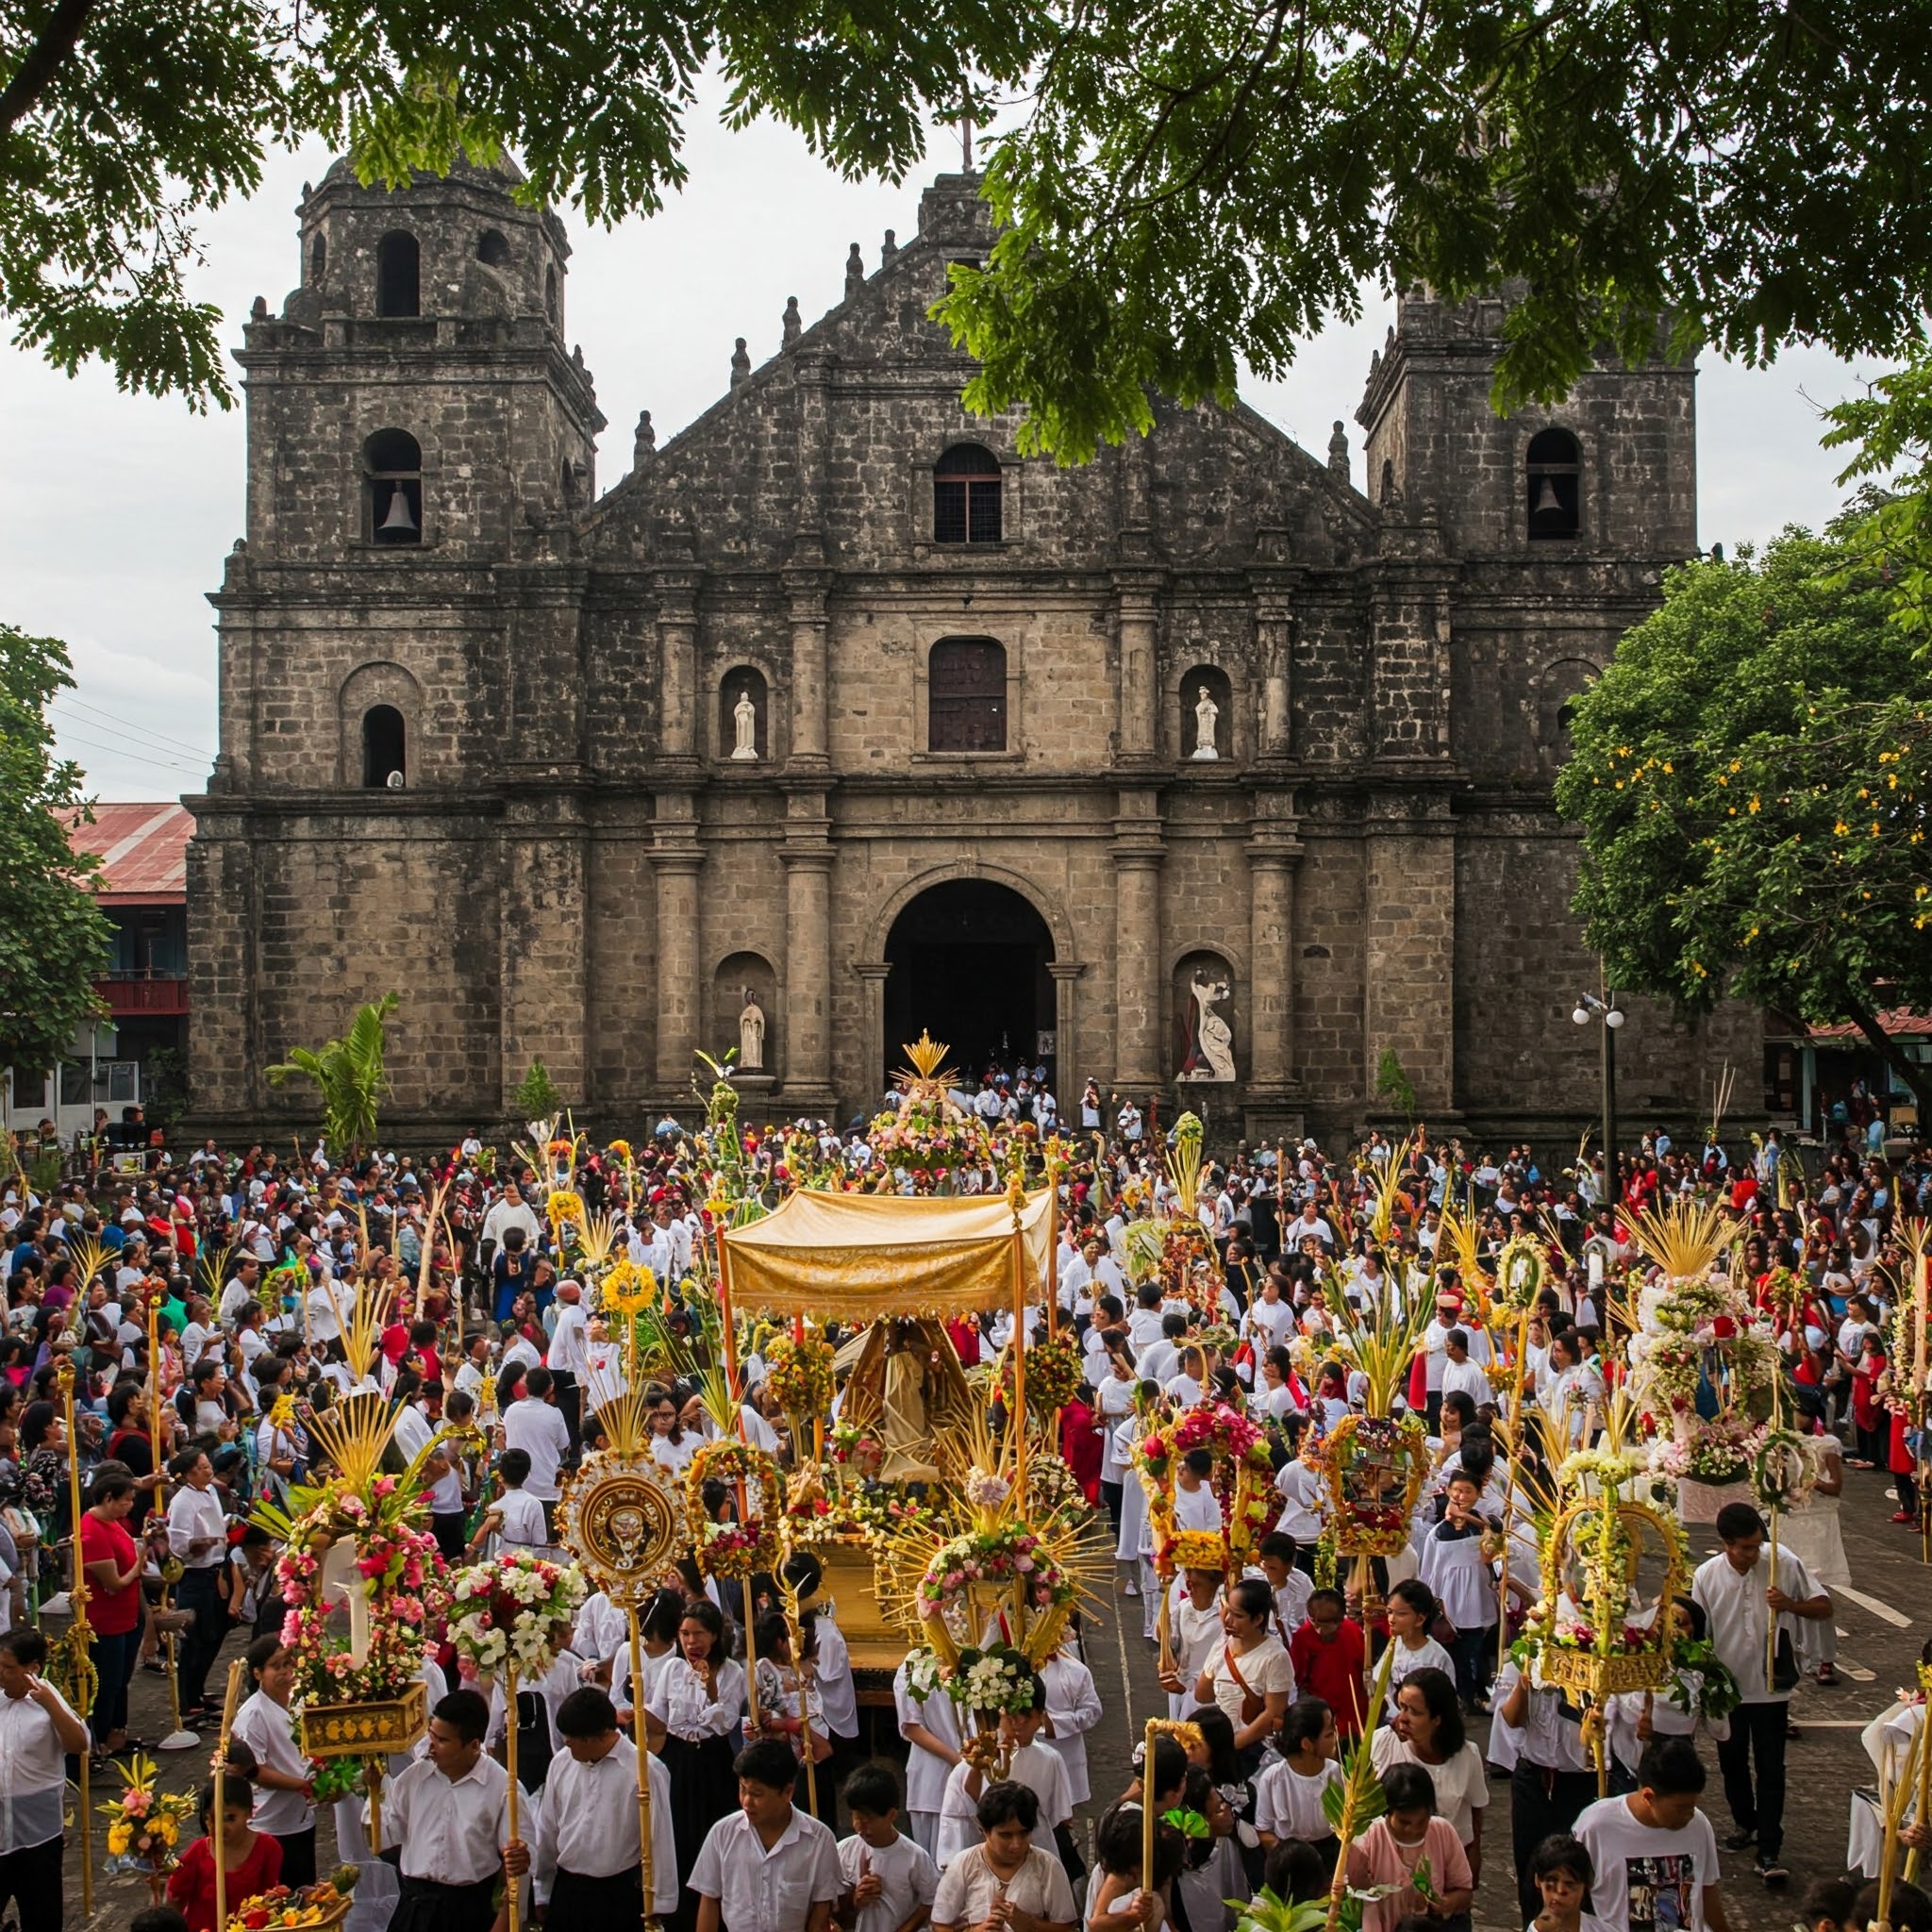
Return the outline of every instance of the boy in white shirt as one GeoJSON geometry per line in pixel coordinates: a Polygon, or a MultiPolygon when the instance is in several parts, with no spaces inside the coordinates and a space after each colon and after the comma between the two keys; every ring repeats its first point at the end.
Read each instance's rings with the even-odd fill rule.
{"type": "Polygon", "coordinates": [[[838,1923],[851,1932],[914,1932],[928,1920],[939,1879],[938,1869],[929,1854],[898,1829],[899,1791],[893,1773],[882,1763],[869,1763],[854,1771],[843,1790],[855,1830],[838,1845],[841,1873],[845,1887],[834,1910],[838,1923]]]}
{"type": "MultiPolygon", "coordinates": [[[[1073,1814],[1065,1763],[1050,1745],[1036,1740],[1046,1716],[1044,1686],[1036,1673],[1032,1679],[1032,1706],[1025,1710],[1001,1713],[1000,1740],[1010,1750],[1007,1780],[1025,1785],[1038,1798],[1038,1820],[1030,1834],[1034,1846],[1051,1855],[1059,1856],[1058,1828],[1070,1821],[1073,1814]]],[[[964,1758],[949,1774],[941,1807],[937,1861],[942,1872],[957,1856],[979,1843],[983,1835],[977,1821],[977,1802],[991,1781],[964,1758]]]]}
{"type": "Polygon", "coordinates": [[[697,1932],[827,1932],[833,1906],[843,1889],[836,1839],[826,1826],[791,1804],[797,1765],[789,1745],[769,1738],[747,1746],[734,1759],[741,1806],[711,1827],[687,1883],[698,1899],[697,1932]],[[777,1920],[767,1904],[792,1897],[804,1904],[803,1916],[777,1920]]]}
{"type": "Polygon", "coordinates": [[[473,1551],[493,1534],[499,1548],[520,1547],[544,1554],[550,1546],[542,1504],[526,1493],[524,1486],[529,1476],[531,1464],[528,1452],[519,1447],[507,1450],[498,1460],[497,1471],[503,1487],[501,1495],[486,1513],[484,1521],[469,1542],[473,1551]]]}

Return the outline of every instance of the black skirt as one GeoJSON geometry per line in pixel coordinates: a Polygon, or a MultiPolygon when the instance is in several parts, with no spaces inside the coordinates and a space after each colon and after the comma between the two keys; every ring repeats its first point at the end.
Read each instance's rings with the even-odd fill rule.
{"type": "Polygon", "coordinates": [[[583,1876],[559,1867],[555,1874],[547,1913],[548,1921],[559,1926],[572,1925],[587,1928],[627,1926],[642,1924],[641,1867],[635,1865],[624,1872],[602,1877],[583,1876]]]}
{"type": "Polygon", "coordinates": [[[401,1895],[389,1923],[388,1932],[489,1932],[495,1916],[495,1896],[500,1880],[492,1878],[467,1885],[446,1885],[399,1874],[401,1895]]]}
{"type": "Polygon", "coordinates": [[[738,1807],[738,1786],[732,1767],[735,1755],[729,1738],[713,1735],[694,1743],[667,1735],[660,1754],[668,1777],[680,1889],[679,1907],[667,1923],[674,1932],[691,1932],[696,1921],[696,1900],[689,1889],[691,1874],[711,1827],[738,1807]]]}

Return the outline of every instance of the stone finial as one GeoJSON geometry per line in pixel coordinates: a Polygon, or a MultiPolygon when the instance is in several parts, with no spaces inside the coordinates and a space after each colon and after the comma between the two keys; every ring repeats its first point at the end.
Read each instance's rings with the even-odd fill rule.
{"type": "Polygon", "coordinates": [[[657,436],[650,410],[646,408],[641,412],[636,428],[634,445],[634,469],[641,469],[656,458],[657,436]]]}
{"type": "Polygon", "coordinates": [[[1343,422],[1338,418],[1333,424],[1328,447],[1328,467],[1331,473],[1344,481],[1348,478],[1350,467],[1348,440],[1343,422]]]}
{"type": "Polygon", "coordinates": [[[577,370],[582,371],[585,367],[584,356],[580,344],[575,344],[573,348],[572,358],[574,365],[577,370]]]}
{"type": "Polygon", "coordinates": [[[802,322],[797,296],[789,296],[782,319],[782,334],[783,345],[788,348],[796,342],[802,333],[802,322]]]}
{"type": "Polygon", "coordinates": [[[860,245],[856,242],[851,244],[845,267],[845,296],[848,300],[862,288],[865,278],[865,275],[860,245]]]}
{"type": "Polygon", "coordinates": [[[888,228],[884,233],[881,250],[881,265],[891,262],[899,251],[894,229],[888,228]]]}
{"type": "Polygon", "coordinates": [[[751,363],[744,338],[737,338],[731,360],[730,386],[734,390],[749,379],[751,369],[751,363]]]}
{"type": "Polygon", "coordinates": [[[251,308],[251,320],[258,323],[266,322],[269,318],[268,305],[264,296],[258,294],[253,301],[251,308]]]}

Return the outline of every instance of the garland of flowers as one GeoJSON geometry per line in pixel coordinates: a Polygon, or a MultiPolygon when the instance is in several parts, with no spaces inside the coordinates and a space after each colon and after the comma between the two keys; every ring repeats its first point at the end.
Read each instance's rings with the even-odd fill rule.
{"type": "Polygon", "coordinates": [[[763,1349],[767,1381],[785,1414],[795,1417],[814,1417],[828,1410],[834,1392],[835,1349],[821,1336],[808,1335],[799,1338],[781,1334],[773,1337],[763,1349]]]}
{"type": "Polygon", "coordinates": [[[1741,1705],[1742,1693],[1734,1675],[1719,1657],[1709,1640],[1679,1639],[1673,1650],[1673,1674],[1669,1682],[1668,1700],[1683,1714],[1713,1722],[1724,1719],[1741,1705]]]}
{"type": "Polygon", "coordinates": [[[1043,1612],[1073,1602],[1077,1589],[1059,1568],[1039,1537],[1023,1526],[1008,1526],[974,1531],[956,1538],[934,1552],[915,1591],[915,1603],[922,1620],[941,1619],[963,1598],[969,1586],[1018,1587],[1022,1607],[1043,1612]]]}
{"type": "Polygon", "coordinates": [[[750,1444],[727,1440],[707,1443],[697,1451],[686,1472],[685,1490],[687,1520],[693,1529],[695,1560],[705,1575],[742,1580],[758,1572],[774,1573],[781,1560],[775,1524],[785,1507],[784,1479],[770,1454],[750,1444]],[[729,1484],[743,1482],[743,1519],[721,1523],[710,1521],[703,1500],[704,1483],[713,1476],[729,1484]],[[756,1511],[752,1508],[751,1491],[756,1485],[759,1499],[756,1511]]]}
{"type": "MultiPolygon", "coordinates": [[[[1084,1356],[1071,1333],[1058,1333],[1028,1344],[1024,1352],[1027,1408],[1037,1415],[1049,1415],[1071,1403],[1085,1378],[1084,1356]]],[[[1002,1357],[998,1384],[1000,1402],[1010,1410],[1014,1380],[1013,1354],[1010,1346],[1002,1357]]]]}
{"type": "Polygon", "coordinates": [[[276,1565],[277,1590],[287,1609],[280,1637],[296,1663],[295,1693],[302,1702],[323,1706],[390,1701],[402,1696],[418,1674],[425,1643],[425,1624],[441,1603],[444,1564],[433,1536],[412,1525],[422,1507],[420,1496],[401,1491],[396,1476],[385,1474],[374,1478],[371,1503],[344,1489],[331,1488],[289,1527],[286,1547],[276,1565]],[[327,1630],[328,1605],[322,1603],[319,1577],[329,1543],[352,1537],[358,1552],[357,1570],[366,1582],[371,1607],[367,1654],[361,1665],[354,1663],[346,1640],[327,1630]]]}
{"type": "Polygon", "coordinates": [[[1753,1422],[1748,1415],[1728,1411],[1707,1421],[1703,1421],[1686,1437],[1660,1442],[1656,1450],[1654,1466],[1663,1474],[1716,1486],[1739,1482],[1747,1476],[1768,1432],[1766,1426],[1753,1422]]]}
{"type": "Polygon", "coordinates": [[[459,1570],[451,1579],[449,1637],[458,1653],[475,1663],[478,1676],[488,1682],[507,1664],[526,1677],[540,1675],[549,1669],[565,1643],[571,1621],[589,1592],[582,1571],[537,1557],[526,1549],[504,1548],[492,1561],[459,1570]]]}
{"type": "Polygon", "coordinates": [[[1143,1433],[1132,1454],[1146,1497],[1157,1573],[1164,1578],[1174,1574],[1172,1548],[1177,1528],[1174,1474],[1179,1462],[1196,1448],[1209,1449],[1215,1464],[1211,1479],[1222,1510],[1223,1535],[1230,1563],[1237,1572],[1247,1565],[1256,1545],[1278,1516],[1282,1500],[1272,1482],[1273,1465],[1264,1430],[1224,1403],[1202,1403],[1187,1410],[1168,1425],[1143,1433]]]}
{"type": "Polygon", "coordinates": [[[1764,1510],[1788,1510],[1803,1507],[1815,1491],[1818,1469],[1806,1438],[1790,1429],[1779,1428],[1766,1431],[1751,1460],[1751,1481],[1757,1502],[1764,1510]]]}
{"type": "Polygon", "coordinates": [[[1399,1418],[1349,1414],[1320,1437],[1310,1430],[1305,1439],[1301,1458],[1323,1475],[1329,1492],[1339,1554],[1392,1556],[1405,1545],[1427,1465],[1427,1431],[1421,1417],[1411,1412],[1399,1418]],[[1405,1476],[1400,1495],[1374,1503],[1348,1495],[1345,1481],[1351,1463],[1376,1455],[1399,1458],[1405,1476]]]}

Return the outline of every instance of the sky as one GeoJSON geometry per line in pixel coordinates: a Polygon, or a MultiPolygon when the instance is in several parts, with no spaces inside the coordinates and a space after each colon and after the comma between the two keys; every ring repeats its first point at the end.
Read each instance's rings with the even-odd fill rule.
{"type": "MultiPolygon", "coordinates": [[[[201,790],[216,740],[216,654],[208,592],[219,584],[223,558],[244,526],[242,411],[194,413],[180,401],[124,395],[98,365],[71,379],[15,346],[0,346],[0,619],[70,645],[77,686],[53,708],[60,749],[84,766],[92,794],[109,801],[160,799],[201,790]]],[[[798,136],[769,122],[737,133],[718,125],[714,92],[693,112],[685,151],[691,182],[658,217],[602,231],[563,211],[573,243],[568,312],[610,425],[600,442],[599,487],[609,488],[626,473],[638,410],[651,408],[660,446],[726,390],[734,337],[746,336],[755,364],[777,349],[786,297],[796,294],[808,323],[841,299],[846,249],[857,239],[871,271],[886,227],[910,238],[924,181],[960,163],[956,134],[936,133],[927,162],[902,185],[844,182],[810,157],[798,136]]],[[[1762,372],[1705,358],[1698,384],[1700,541],[1764,541],[1789,522],[1819,526],[1838,506],[1834,459],[1817,447],[1817,408],[1854,389],[1860,374],[1822,352],[1794,351],[1762,372]]],[[[204,221],[191,291],[222,307],[233,346],[257,293],[275,311],[299,276],[294,209],[304,179],[319,179],[330,158],[320,146],[272,158],[261,191],[204,221]]],[[[1332,327],[1307,344],[1285,380],[1242,382],[1246,400],[1323,459],[1334,418],[1347,421],[1361,485],[1360,432],[1353,423],[1372,349],[1380,345],[1391,313],[1374,301],[1357,325],[1332,327]]]]}

